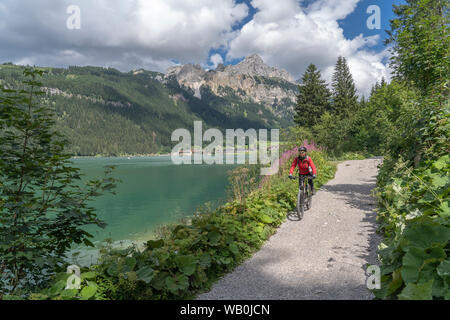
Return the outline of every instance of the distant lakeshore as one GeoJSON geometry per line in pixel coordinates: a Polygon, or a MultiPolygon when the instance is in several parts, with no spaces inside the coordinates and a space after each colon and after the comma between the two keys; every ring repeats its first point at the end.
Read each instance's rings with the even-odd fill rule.
{"type": "Polygon", "coordinates": [[[79,155],[70,157],[73,159],[80,158],[96,158],[109,157],[113,158],[114,157],[118,158],[133,157],[147,157],[168,156],[172,155],[169,153],[165,153],[167,154],[134,154],[114,155],[87,155],[79,156],[79,155]]]}
{"type": "MultiPolygon", "coordinates": [[[[160,157],[169,156],[169,157],[173,154],[169,153],[165,153],[161,154],[135,154],[113,155],[90,155],[82,156],[76,155],[78,156],[72,156],[72,159],[83,158],[100,158],[105,157],[112,158],[116,157],[117,158],[123,158],[130,157],[128,158],[137,157],[160,157]]],[[[244,153],[246,154],[250,153],[257,152],[256,150],[251,150],[253,151],[244,150],[246,151],[236,151],[232,152],[224,151],[221,153],[225,155],[228,154],[232,154],[236,155],[244,153]]],[[[186,152],[185,155],[192,155],[198,152],[186,152]]],[[[197,153],[201,153],[203,152],[199,152],[197,153]]]]}

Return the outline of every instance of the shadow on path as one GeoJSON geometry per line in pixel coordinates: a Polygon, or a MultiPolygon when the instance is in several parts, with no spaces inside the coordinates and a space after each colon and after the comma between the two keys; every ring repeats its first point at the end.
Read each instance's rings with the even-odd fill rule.
{"type": "MultiPolygon", "coordinates": [[[[362,264],[379,264],[377,260],[377,247],[382,237],[376,233],[376,200],[371,194],[376,185],[376,179],[373,175],[368,178],[358,179],[349,171],[347,176],[357,179],[341,178],[341,180],[355,183],[326,184],[319,189],[332,195],[321,198],[331,202],[318,204],[321,209],[316,212],[321,214],[317,220],[307,219],[303,222],[299,220],[295,211],[287,213],[287,219],[296,223],[285,225],[285,229],[278,233],[279,238],[273,241],[274,247],[267,245],[248,261],[236,268],[234,272],[227,275],[214,290],[199,296],[198,299],[269,299],[282,300],[287,299],[342,300],[349,299],[364,300],[373,298],[365,283],[367,266],[362,264]],[[334,223],[339,217],[329,219],[329,210],[331,204],[340,206],[339,216],[348,214],[347,219],[334,223]],[[347,222],[354,224],[353,228],[338,228],[339,224],[347,222]],[[340,238],[335,236],[333,230],[341,230],[340,238]],[[325,228],[322,224],[323,219],[328,219],[329,223],[325,228]],[[305,229],[306,224],[314,229],[305,229]],[[345,241],[353,236],[352,241],[345,241]],[[324,230],[329,230],[327,234],[324,230]]],[[[314,215],[314,199],[312,209],[314,215]]]]}
{"type": "Polygon", "coordinates": [[[345,184],[325,185],[321,187],[321,190],[327,191],[335,194],[347,204],[353,208],[359,209],[365,211],[369,210],[373,210],[376,204],[375,200],[372,196],[372,191],[375,187],[375,180],[365,180],[371,182],[364,184],[345,184]]]}
{"type": "MultiPolygon", "coordinates": [[[[356,256],[365,260],[370,264],[379,264],[376,251],[379,243],[381,242],[382,236],[377,231],[377,225],[376,217],[377,215],[375,211],[376,205],[376,200],[372,194],[372,190],[376,187],[376,178],[372,176],[372,178],[360,180],[365,184],[345,184],[325,185],[321,187],[321,190],[330,192],[336,195],[348,205],[353,208],[361,210],[365,213],[360,221],[365,225],[361,227],[361,231],[357,235],[362,235],[364,231],[369,237],[368,245],[355,244],[355,248],[343,248],[339,246],[332,247],[336,253],[343,252],[350,255],[359,252],[356,256]],[[364,255],[360,253],[364,251],[364,255]]],[[[366,265],[361,268],[366,271],[366,265]]]]}

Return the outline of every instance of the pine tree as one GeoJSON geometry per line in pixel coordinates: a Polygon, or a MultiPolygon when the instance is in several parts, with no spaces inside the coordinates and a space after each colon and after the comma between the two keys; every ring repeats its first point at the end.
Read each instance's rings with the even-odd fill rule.
{"type": "Polygon", "coordinates": [[[335,71],[332,78],[332,82],[333,100],[332,109],[333,113],[341,115],[348,115],[349,112],[357,107],[357,98],[355,84],[346,61],[345,57],[339,57],[336,64],[335,71]]]}
{"type": "Polygon", "coordinates": [[[324,79],[321,79],[321,73],[314,64],[310,64],[302,77],[303,84],[299,87],[299,94],[297,97],[296,112],[294,120],[299,126],[304,126],[311,127],[317,123],[323,113],[330,109],[330,100],[331,94],[324,79]]]}

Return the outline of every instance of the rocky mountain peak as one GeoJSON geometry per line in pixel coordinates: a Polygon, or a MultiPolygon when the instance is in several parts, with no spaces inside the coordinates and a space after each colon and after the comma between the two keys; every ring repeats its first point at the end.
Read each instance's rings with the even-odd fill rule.
{"type": "Polygon", "coordinates": [[[175,76],[179,82],[182,82],[183,84],[190,83],[196,83],[203,82],[206,72],[200,65],[196,64],[186,64],[184,65],[179,65],[168,68],[166,76],[167,77],[175,76]]]}
{"type": "MultiPolygon", "coordinates": [[[[295,80],[286,70],[268,66],[258,54],[253,54],[247,57],[246,57],[239,63],[235,65],[230,65],[224,66],[223,64],[219,64],[215,70],[209,70],[209,77],[211,77],[211,73],[223,73],[228,76],[244,75],[259,76],[270,78],[279,78],[292,83],[296,82],[295,80]]],[[[198,64],[187,64],[183,65],[179,65],[168,68],[166,75],[166,77],[174,76],[179,80],[186,81],[198,81],[205,76],[207,72],[198,64]]]]}
{"type": "Polygon", "coordinates": [[[252,54],[251,56],[245,57],[243,61],[240,62],[243,64],[248,64],[261,65],[265,65],[265,64],[262,58],[257,54],[252,54]]]}
{"type": "Polygon", "coordinates": [[[251,101],[262,105],[275,114],[286,112],[291,112],[295,103],[297,85],[294,78],[285,70],[267,65],[260,56],[255,53],[243,59],[240,63],[233,65],[227,65],[219,64],[215,70],[205,70],[199,65],[190,64],[174,66],[168,69],[165,78],[175,78],[178,83],[183,87],[189,89],[195,97],[202,99],[202,87],[208,87],[214,95],[223,97],[229,94],[231,89],[235,96],[239,97],[244,101],[251,101]]]}
{"type": "Polygon", "coordinates": [[[246,58],[236,65],[228,67],[232,73],[242,74],[246,74],[254,76],[261,76],[269,78],[273,77],[278,78],[291,82],[295,82],[295,80],[286,70],[282,69],[278,69],[274,67],[268,66],[258,54],[252,54],[246,58]]]}

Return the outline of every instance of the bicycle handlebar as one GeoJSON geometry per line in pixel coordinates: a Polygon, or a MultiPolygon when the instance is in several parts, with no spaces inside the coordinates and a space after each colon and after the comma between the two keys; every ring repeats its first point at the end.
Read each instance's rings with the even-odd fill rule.
{"type": "Polygon", "coordinates": [[[314,175],[310,174],[305,174],[307,175],[294,176],[290,176],[288,177],[292,180],[296,180],[300,179],[301,176],[305,177],[309,177],[313,179],[314,179],[314,175]]]}

